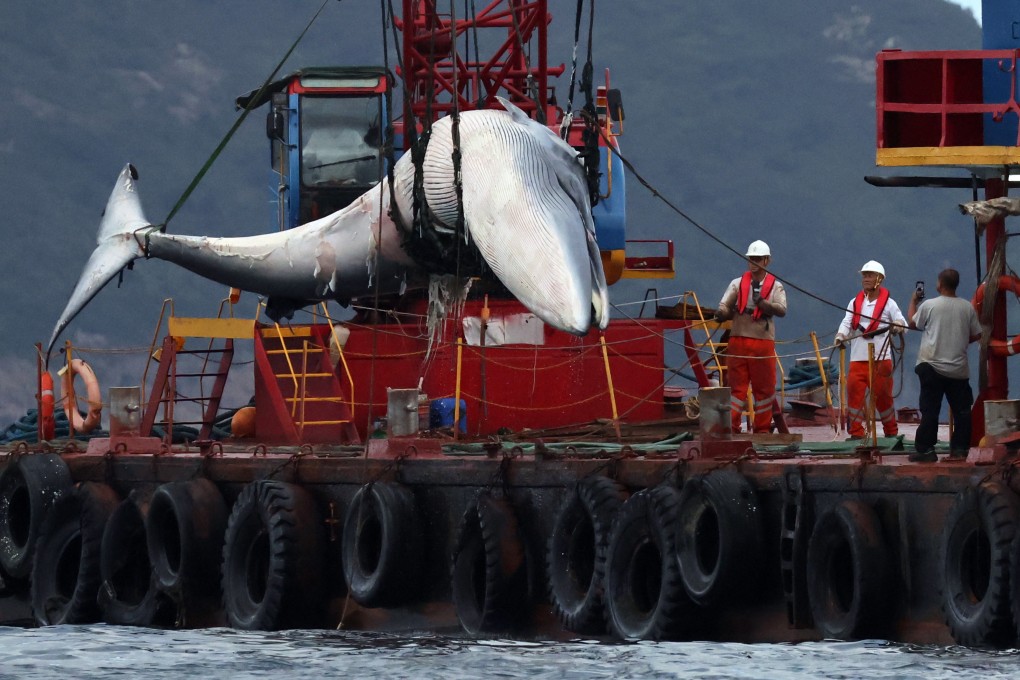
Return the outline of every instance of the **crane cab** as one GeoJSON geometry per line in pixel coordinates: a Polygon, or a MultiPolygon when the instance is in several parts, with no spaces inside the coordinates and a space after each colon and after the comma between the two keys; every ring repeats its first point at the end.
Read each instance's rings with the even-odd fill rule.
{"type": "Polygon", "coordinates": [[[387,103],[392,85],[390,75],[381,67],[313,67],[300,70],[270,84],[264,91],[250,93],[237,99],[237,107],[253,109],[269,103],[265,129],[271,145],[270,189],[273,194],[273,221],[279,229],[289,229],[332,213],[349,205],[385,177],[385,155],[383,151],[383,134],[387,119],[387,103]]]}

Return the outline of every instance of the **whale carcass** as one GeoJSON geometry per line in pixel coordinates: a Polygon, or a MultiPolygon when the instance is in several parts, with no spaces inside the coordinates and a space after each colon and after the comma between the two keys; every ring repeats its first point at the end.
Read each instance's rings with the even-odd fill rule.
{"type": "MultiPolygon", "coordinates": [[[[333,299],[342,303],[373,293],[394,294],[428,279],[420,260],[407,251],[407,236],[413,232],[415,167],[408,152],[394,166],[392,192],[387,178],[344,209],[291,230],[247,237],[221,238],[167,234],[154,227],[144,216],[136,187],[137,174],[129,164],[120,173],[101,222],[96,246],[52,334],[47,353],[64,329],[105,284],[136,258],[151,257],[173,262],[211,280],[268,297],[268,310],[275,319],[309,303],[333,299]]],[[[549,130],[503,99],[504,111],[486,110],[463,112],[459,120],[465,246],[475,247],[491,272],[520,302],[550,326],[581,336],[593,326],[606,329],[609,314],[607,288],[595,235],[586,180],[575,150],[549,130]]],[[[434,223],[452,228],[458,217],[451,117],[435,122],[421,166],[422,193],[434,223]]]]}

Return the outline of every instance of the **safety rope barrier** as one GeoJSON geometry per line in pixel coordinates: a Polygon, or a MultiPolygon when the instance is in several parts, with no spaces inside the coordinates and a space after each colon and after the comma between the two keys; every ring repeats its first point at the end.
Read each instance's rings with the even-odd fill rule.
{"type": "MultiPolygon", "coordinates": [[[[606,143],[608,152],[617,155],[626,168],[634,175],[635,179],[651,193],[653,197],[659,200],[671,210],[712,240],[744,261],[748,260],[745,255],[709,230],[674,204],[640,174],[634,166],[613,144],[605,132],[598,128],[599,133],[606,143]]],[[[824,304],[844,312],[847,306],[835,303],[816,294],[782,276],[762,267],[766,273],[772,274],[777,280],[813,299],[824,304]]],[[[874,318],[862,313],[862,319],[875,320],[874,318]]],[[[586,111],[582,111],[582,115],[587,116],[591,115],[586,111]]],[[[905,327],[904,330],[914,330],[905,327]]]]}
{"type": "MultiPolygon", "coordinates": [[[[613,353],[613,359],[647,370],[671,371],[668,376],[646,395],[636,395],[616,388],[615,393],[634,404],[622,415],[615,411],[613,421],[617,422],[635,408],[645,404],[665,405],[673,402],[658,398],[662,390],[680,371],[669,366],[649,364],[622,353],[613,353]]],[[[554,405],[544,406],[509,404],[470,393],[461,387],[461,394],[477,404],[512,411],[548,411],[579,407],[609,396],[611,404],[616,397],[611,391],[599,391],[580,399],[568,400],[554,405]]],[[[488,345],[486,349],[490,352],[487,362],[506,370],[531,373],[585,362],[597,346],[590,345],[580,349],[576,355],[550,366],[520,366],[497,358],[501,352],[521,354],[522,350],[519,346],[488,345]]],[[[638,339],[660,338],[672,344],[703,354],[709,353],[699,346],[677,341],[642,324],[634,319],[649,332],[638,339]]],[[[385,407],[385,403],[356,401],[337,398],[336,403],[347,403],[353,407],[365,407],[376,408],[385,407]]],[[[624,345],[633,343],[634,337],[611,342],[602,337],[600,343],[607,355],[609,347],[619,344],[624,345]]],[[[481,348],[463,343],[462,339],[458,342],[461,353],[466,348],[470,356],[477,358],[481,356],[481,348]]],[[[421,356],[424,351],[372,354],[376,359],[381,356],[396,357],[421,356]]],[[[562,351],[566,348],[534,346],[524,351],[529,354],[545,351],[562,351]]],[[[808,383],[798,383],[788,386],[784,383],[780,389],[794,389],[811,385],[808,383]]],[[[368,358],[369,354],[348,351],[347,355],[353,358],[368,358]]],[[[784,357],[809,356],[806,352],[780,355],[784,357]]],[[[437,395],[433,398],[446,398],[450,395],[437,395]]],[[[378,331],[378,326],[364,326],[378,331]]],[[[394,333],[406,337],[407,333],[394,333]]],[[[457,407],[460,400],[456,398],[457,407]]],[[[603,362],[609,359],[605,356],[603,362]]]]}

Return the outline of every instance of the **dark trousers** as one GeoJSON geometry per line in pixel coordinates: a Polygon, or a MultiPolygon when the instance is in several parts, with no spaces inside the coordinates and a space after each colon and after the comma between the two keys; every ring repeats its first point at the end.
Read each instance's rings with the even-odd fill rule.
{"type": "Polygon", "coordinates": [[[971,434],[971,410],[973,403],[973,395],[968,379],[949,378],[939,374],[929,363],[920,363],[914,368],[920,382],[919,408],[921,415],[921,422],[916,432],[915,447],[917,451],[926,451],[933,448],[936,443],[939,415],[943,397],[947,399],[953,418],[953,431],[950,444],[951,450],[963,452],[969,450],[971,434]]]}

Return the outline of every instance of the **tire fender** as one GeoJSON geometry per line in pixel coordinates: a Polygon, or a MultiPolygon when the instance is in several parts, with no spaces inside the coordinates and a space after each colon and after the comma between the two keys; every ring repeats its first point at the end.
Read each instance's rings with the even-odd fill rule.
{"type": "Polygon", "coordinates": [[[167,598],[158,592],[146,546],[145,518],[149,507],[148,502],[140,500],[134,491],[112,511],[103,533],[100,555],[100,568],[101,584],[98,594],[98,600],[105,623],[138,626],[173,625],[175,618],[175,609],[167,598]]]}
{"type": "Polygon", "coordinates": [[[117,495],[111,487],[100,483],[84,482],[58,500],[49,513],[42,527],[32,570],[30,596],[33,613],[38,625],[48,625],[98,622],[100,615],[97,599],[101,579],[100,566],[102,536],[108,519],[119,502],[117,495]]]}
{"type": "Polygon", "coordinates": [[[755,490],[742,474],[732,469],[724,469],[690,479],[685,483],[679,499],[677,538],[677,554],[682,582],[689,597],[697,604],[708,607],[720,604],[730,598],[744,599],[754,594],[760,581],[762,560],[764,556],[762,515],[755,490]]]}
{"type": "Polygon", "coordinates": [[[527,611],[528,599],[528,584],[526,558],[516,518],[507,500],[494,498],[486,492],[480,492],[467,508],[459,525],[452,561],[451,587],[454,605],[460,622],[465,631],[472,634],[512,630],[521,623],[527,611]]]}
{"type": "Polygon", "coordinates": [[[597,634],[605,632],[605,566],[612,524],[627,497],[625,487],[606,477],[594,476],[579,481],[558,512],[548,541],[547,560],[550,599],[559,620],[566,629],[577,632],[597,634]]]}
{"type": "Polygon", "coordinates": [[[364,485],[356,493],[345,516],[341,545],[344,577],[351,595],[361,606],[372,607],[396,606],[403,603],[417,592],[418,576],[424,572],[422,534],[413,495],[410,489],[397,483],[377,482],[364,485]]]}
{"type": "Polygon", "coordinates": [[[247,485],[235,501],[227,526],[223,551],[222,587],[224,609],[228,623],[235,628],[250,630],[276,630],[288,628],[315,627],[320,625],[322,609],[323,554],[325,541],[322,519],[311,494],[299,485],[272,480],[260,480],[247,485]]]}
{"type": "Polygon", "coordinates": [[[606,566],[606,589],[608,618],[612,631],[621,638],[662,640],[680,638],[692,632],[696,608],[686,593],[681,581],[676,551],[677,510],[680,493],[675,487],[661,486],[634,493],[623,505],[612,529],[606,566]]]}
{"type": "Polygon", "coordinates": [[[32,570],[32,560],[39,538],[42,524],[56,501],[72,491],[73,484],[67,464],[56,454],[22,455],[8,465],[0,475],[0,566],[6,574],[16,579],[27,578],[32,570]]]}
{"type": "Polygon", "coordinates": [[[226,503],[215,484],[210,480],[202,478],[188,481],[169,482],[160,486],[153,494],[145,521],[148,555],[158,588],[180,604],[187,606],[193,604],[195,598],[220,599],[219,578],[228,514],[226,503]]]}
{"type": "Polygon", "coordinates": [[[889,557],[878,518],[872,509],[860,501],[843,500],[820,517],[812,532],[808,547],[806,566],[808,595],[815,626],[824,637],[844,640],[855,639],[874,632],[888,605],[887,598],[891,571],[889,557]]]}
{"type": "Polygon", "coordinates": [[[961,645],[1007,647],[1015,643],[1016,633],[1012,618],[1010,589],[1017,562],[1011,562],[1018,523],[1018,501],[1012,490],[998,482],[987,481],[958,493],[947,515],[942,540],[942,570],[943,610],[946,622],[954,639],[961,645]]]}

